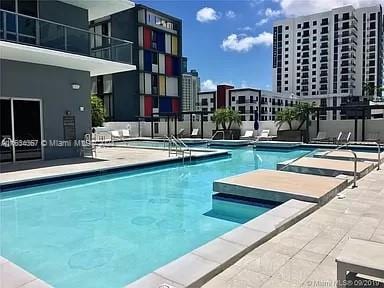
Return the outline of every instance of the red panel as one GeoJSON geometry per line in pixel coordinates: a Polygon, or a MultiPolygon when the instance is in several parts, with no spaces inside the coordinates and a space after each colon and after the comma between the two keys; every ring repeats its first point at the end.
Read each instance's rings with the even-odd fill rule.
{"type": "Polygon", "coordinates": [[[165,74],[168,76],[173,76],[173,64],[172,57],[168,55],[166,55],[165,58],[165,74]]]}
{"type": "Polygon", "coordinates": [[[148,27],[144,27],[143,34],[143,42],[144,48],[149,49],[151,48],[151,31],[148,27]]]}
{"type": "Polygon", "coordinates": [[[226,106],[226,91],[235,87],[228,85],[218,85],[217,88],[217,99],[216,97],[217,104],[216,102],[217,107],[215,108],[225,108],[226,106]]]}
{"type": "Polygon", "coordinates": [[[150,96],[144,96],[144,116],[151,116],[153,111],[153,104],[152,97],[150,96]]]}
{"type": "Polygon", "coordinates": [[[180,109],[179,99],[177,99],[173,98],[172,101],[172,112],[177,113],[181,110],[180,109]]]}

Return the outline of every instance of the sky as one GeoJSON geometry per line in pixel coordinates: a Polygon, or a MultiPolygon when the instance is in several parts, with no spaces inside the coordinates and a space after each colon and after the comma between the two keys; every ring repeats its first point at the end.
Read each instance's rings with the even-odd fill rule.
{"type": "Polygon", "coordinates": [[[217,84],[230,84],[236,87],[250,87],[270,90],[272,85],[272,27],[275,20],[311,14],[350,4],[357,8],[377,4],[384,5],[384,0],[212,0],[208,1],[194,0],[137,0],[134,2],[146,5],[178,18],[182,19],[183,55],[188,58],[188,69],[196,69],[199,73],[202,91],[215,90],[217,84]]]}

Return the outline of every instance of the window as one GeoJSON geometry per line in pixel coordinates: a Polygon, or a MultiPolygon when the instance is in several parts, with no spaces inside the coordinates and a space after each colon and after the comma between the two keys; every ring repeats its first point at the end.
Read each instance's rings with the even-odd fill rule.
{"type": "Polygon", "coordinates": [[[321,24],[322,25],[328,25],[328,18],[323,18],[321,24]]]}
{"type": "Polygon", "coordinates": [[[289,26],[285,26],[285,30],[289,30],[289,26]]]}
{"type": "Polygon", "coordinates": [[[317,21],[313,21],[313,26],[316,26],[317,25],[317,21]]]}
{"type": "Polygon", "coordinates": [[[301,24],[299,24],[301,23],[297,24],[297,28],[300,29],[301,28],[301,24]]]}
{"type": "MultiPolygon", "coordinates": [[[[37,17],[37,0],[31,0],[33,1],[27,0],[18,0],[18,11],[21,15],[22,14],[30,16],[37,17]]],[[[4,0],[0,1],[2,2],[4,0]]]]}
{"type": "Polygon", "coordinates": [[[370,13],[370,20],[376,20],[376,13],[370,13]]]}
{"type": "Polygon", "coordinates": [[[342,18],[342,20],[349,20],[349,13],[343,13],[342,18]]]}
{"type": "Polygon", "coordinates": [[[152,52],[152,64],[158,65],[158,53],[154,52],[152,52]]]}
{"type": "Polygon", "coordinates": [[[1,0],[0,3],[0,9],[4,9],[3,10],[15,12],[16,10],[16,5],[15,0],[1,0]]]}

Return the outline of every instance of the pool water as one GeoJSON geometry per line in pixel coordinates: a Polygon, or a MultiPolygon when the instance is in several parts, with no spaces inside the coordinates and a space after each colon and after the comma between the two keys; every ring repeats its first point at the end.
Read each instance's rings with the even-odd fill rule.
{"type": "Polygon", "coordinates": [[[295,158],[309,151],[303,150],[277,151],[257,151],[247,148],[231,150],[232,157],[183,166],[179,164],[149,168],[130,172],[122,172],[20,189],[1,193],[0,198],[1,255],[7,258],[55,287],[121,287],[141,277],[249,220],[268,211],[271,207],[264,205],[221,202],[221,200],[212,200],[212,182],[217,179],[260,168],[275,169],[277,162],[295,158]]]}

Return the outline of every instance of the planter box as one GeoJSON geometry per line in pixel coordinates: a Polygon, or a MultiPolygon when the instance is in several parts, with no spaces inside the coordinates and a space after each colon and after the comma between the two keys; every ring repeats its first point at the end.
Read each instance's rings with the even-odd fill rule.
{"type": "Polygon", "coordinates": [[[277,131],[277,139],[275,140],[282,141],[286,141],[299,142],[304,141],[307,139],[305,130],[281,130],[277,131]]]}
{"type": "MultiPolygon", "coordinates": [[[[220,129],[218,130],[212,130],[212,136],[218,131],[223,131],[224,133],[224,140],[238,140],[240,139],[241,131],[240,129],[236,129],[224,130],[220,129]]],[[[223,138],[223,133],[218,133],[213,140],[222,140],[223,138]]]]}

